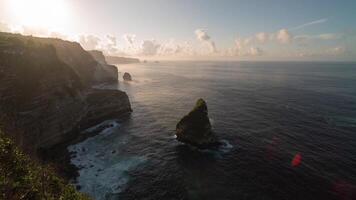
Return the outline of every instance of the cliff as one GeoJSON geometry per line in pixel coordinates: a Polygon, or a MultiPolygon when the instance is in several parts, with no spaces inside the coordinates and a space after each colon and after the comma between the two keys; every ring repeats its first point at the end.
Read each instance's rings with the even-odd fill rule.
{"type": "Polygon", "coordinates": [[[77,43],[65,41],[58,39],[29,37],[16,34],[0,33],[0,120],[7,133],[12,133],[11,137],[15,139],[17,143],[26,148],[34,150],[41,148],[47,148],[76,136],[79,130],[91,124],[97,123],[106,118],[113,117],[132,111],[126,93],[116,90],[96,90],[91,88],[94,84],[109,81],[117,81],[117,69],[107,70],[103,65],[97,61],[77,43]],[[110,74],[115,71],[115,75],[110,74]]]}
{"type": "Polygon", "coordinates": [[[108,82],[113,82],[118,81],[118,70],[116,66],[107,64],[105,57],[101,51],[93,50],[92,51],[88,51],[91,56],[100,64],[100,70],[96,70],[96,71],[95,75],[96,79],[108,82]]]}
{"type": "Polygon", "coordinates": [[[135,58],[120,57],[112,56],[106,56],[106,61],[110,64],[124,64],[135,63],[139,63],[140,61],[139,59],[135,58]]]}

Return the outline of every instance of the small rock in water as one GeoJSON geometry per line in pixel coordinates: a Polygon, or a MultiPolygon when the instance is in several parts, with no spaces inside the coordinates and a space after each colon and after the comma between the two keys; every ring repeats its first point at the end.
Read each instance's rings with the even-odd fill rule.
{"type": "Polygon", "coordinates": [[[126,81],[132,81],[132,79],[131,75],[127,72],[125,72],[123,76],[123,79],[126,81]]]}
{"type": "Polygon", "coordinates": [[[116,150],[114,150],[110,152],[113,154],[116,153],[116,150]]]}
{"type": "Polygon", "coordinates": [[[213,132],[211,126],[210,121],[208,115],[208,111],[206,103],[203,99],[199,99],[196,103],[195,107],[185,116],[180,120],[176,126],[176,132],[177,140],[181,142],[189,144],[195,146],[199,148],[209,148],[218,146],[221,144],[218,139],[213,132]]]}

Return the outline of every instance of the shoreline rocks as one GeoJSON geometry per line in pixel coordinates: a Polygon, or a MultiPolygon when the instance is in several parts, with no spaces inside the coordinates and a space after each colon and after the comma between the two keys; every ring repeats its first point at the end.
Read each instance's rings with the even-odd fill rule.
{"type": "Polygon", "coordinates": [[[215,134],[213,133],[210,121],[208,115],[208,111],[206,103],[203,99],[199,99],[196,103],[195,107],[185,116],[180,120],[176,126],[176,132],[177,140],[181,142],[189,144],[195,146],[199,148],[210,148],[219,146],[220,144],[215,134]]]}
{"type": "Polygon", "coordinates": [[[132,76],[127,72],[125,72],[123,76],[124,81],[132,81],[132,76]]]}

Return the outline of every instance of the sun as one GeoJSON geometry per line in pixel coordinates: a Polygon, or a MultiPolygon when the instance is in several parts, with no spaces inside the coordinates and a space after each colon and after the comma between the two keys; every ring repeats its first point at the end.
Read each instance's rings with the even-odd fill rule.
{"type": "Polygon", "coordinates": [[[67,27],[68,20],[69,16],[69,10],[67,5],[64,0],[10,0],[10,7],[12,15],[17,22],[18,23],[25,26],[32,27],[48,29],[63,30],[67,27]]]}

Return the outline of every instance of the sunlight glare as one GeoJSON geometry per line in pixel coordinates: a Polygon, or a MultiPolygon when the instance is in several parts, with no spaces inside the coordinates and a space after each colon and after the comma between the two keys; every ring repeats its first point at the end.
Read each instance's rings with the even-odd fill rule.
{"type": "Polygon", "coordinates": [[[69,15],[69,11],[65,1],[63,0],[11,0],[10,2],[12,14],[18,23],[24,25],[24,26],[45,28],[50,29],[62,30],[66,28],[68,21],[69,15]]]}

